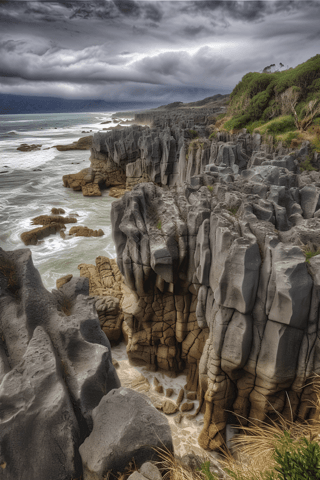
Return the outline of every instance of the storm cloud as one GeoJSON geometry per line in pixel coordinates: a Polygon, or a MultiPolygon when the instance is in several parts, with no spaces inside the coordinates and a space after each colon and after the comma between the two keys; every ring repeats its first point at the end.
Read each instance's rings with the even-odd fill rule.
{"type": "Polygon", "coordinates": [[[320,16],[320,3],[316,1],[210,1],[144,1],[126,0],[66,1],[41,1],[1,0],[0,8],[0,93],[61,96],[67,98],[94,98],[129,101],[133,100],[167,102],[177,100],[187,101],[199,99],[212,94],[230,92],[247,71],[261,71],[266,65],[282,63],[286,66],[295,66],[320,52],[319,20],[320,16]]]}

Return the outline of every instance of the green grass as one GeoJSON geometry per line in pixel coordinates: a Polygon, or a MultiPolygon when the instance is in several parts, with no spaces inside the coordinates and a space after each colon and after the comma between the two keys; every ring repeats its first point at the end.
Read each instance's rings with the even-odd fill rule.
{"type": "Polygon", "coordinates": [[[213,139],[217,137],[217,132],[212,132],[209,137],[209,139],[213,139]]]}
{"type": "MultiPolygon", "coordinates": [[[[305,117],[308,103],[312,100],[320,99],[320,55],[318,54],[294,68],[274,73],[265,73],[251,72],[246,74],[236,86],[230,95],[230,99],[226,116],[231,118],[224,124],[223,128],[227,130],[238,130],[246,127],[251,134],[257,125],[253,126],[254,122],[267,122],[272,119],[282,115],[284,107],[281,100],[281,95],[289,89],[298,94],[298,103],[296,106],[296,111],[300,120],[305,117]]],[[[275,126],[277,132],[279,132],[278,128],[284,128],[287,132],[289,127],[284,125],[275,126]]],[[[293,118],[289,121],[293,122],[293,118]]]]}
{"type": "Polygon", "coordinates": [[[161,230],[162,226],[162,222],[159,220],[157,224],[157,229],[160,230],[161,230]]]}
{"type": "Polygon", "coordinates": [[[209,185],[207,187],[210,192],[213,192],[213,186],[209,185]]]}

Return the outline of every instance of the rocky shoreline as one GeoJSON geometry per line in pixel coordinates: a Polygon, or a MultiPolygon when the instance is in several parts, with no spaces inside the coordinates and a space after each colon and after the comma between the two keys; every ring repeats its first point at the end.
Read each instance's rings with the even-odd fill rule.
{"type": "MultiPolygon", "coordinates": [[[[232,134],[216,131],[209,140],[208,116],[197,116],[186,125],[177,112],[150,114],[152,127],[133,126],[121,131],[94,134],[91,158],[91,173],[94,181],[111,185],[116,167],[131,190],[112,205],[113,236],[117,250],[117,260],[127,290],[120,305],[123,315],[123,330],[129,358],[156,368],[177,372],[187,367],[205,415],[205,425],[198,441],[203,448],[216,449],[225,442],[225,429],[230,409],[235,415],[265,420],[275,409],[283,414],[305,419],[313,415],[310,405],[312,386],[303,388],[319,370],[317,358],[318,290],[317,267],[320,258],[315,256],[307,264],[304,252],[309,249],[317,251],[319,245],[320,209],[319,197],[320,177],[317,171],[299,171],[310,154],[307,141],[299,150],[285,148],[281,143],[273,145],[273,137],[245,133],[232,134]],[[196,130],[198,137],[192,140],[190,130],[196,130]]],[[[99,276],[98,267],[93,275],[99,276]]],[[[316,153],[312,160],[318,162],[316,153]]]]}
{"type": "Polygon", "coordinates": [[[108,471],[122,472],[134,455],[139,468],[145,461],[155,459],[155,448],[162,443],[172,452],[172,439],[168,420],[160,411],[170,414],[177,413],[176,404],[185,415],[195,399],[198,406],[192,415],[203,414],[203,426],[198,440],[201,448],[215,451],[227,441],[226,428],[238,418],[264,421],[278,411],[285,417],[303,420],[313,418],[318,412],[310,405],[315,396],[315,374],[319,374],[320,256],[311,256],[320,250],[320,175],[318,171],[302,171],[301,165],[309,158],[316,166],[320,158],[311,152],[306,141],[298,151],[273,143],[273,137],[250,134],[244,130],[234,134],[219,131],[215,126],[217,115],[224,109],[222,100],[214,108],[186,110],[180,108],[136,114],[134,122],[148,125],[133,125],[93,135],[89,169],[63,177],[64,186],[98,197],[102,188],[117,187],[121,197],[112,204],[112,227],[118,262],[99,255],[95,265],[80,264],[80,279],[69,277],[51,294],[44,288],[28,249],[0,253],[0,400],[2,405],[0,421],[0,467],[6,480],[23,477],[33,479],[102,479],[108,471]],[[158,411],[139,393],[121,386],[111,356],[111,344],[115,345],[124,340],[129,360],[154,372],[167,372],[173,376],[187,370],[186,403],[163,396],[156,403],[158,411]],[[149,426],[157,424],[156,433],[149,426]]]}

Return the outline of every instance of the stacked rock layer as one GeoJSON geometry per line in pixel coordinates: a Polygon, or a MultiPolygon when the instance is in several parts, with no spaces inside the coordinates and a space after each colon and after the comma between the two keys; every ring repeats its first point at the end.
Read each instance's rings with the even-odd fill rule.
{"type": "Polygon", "coordinates": [[[307,263],[305,253],[316,252],[320,244],[320,174],[316,171],[302,172],[299,167],[311,154],[306,143],[297,152],[273,145],[272,138],[263,138],[258,134],[250,135],[245,132],[235,135],[219,132],[208,140],[206,121],[194,127],[201,137],[192,141],[188,131],[181,123],[150,127],[131,127],[115,132],[94,134],[91,162],[95,174],[107,179],[109,162],[116,164],[133,190],[112,205],[113,235],[117,251],[117,262],[131,296],[131,301],[121,303],[130,359],[159,368],[178,371],[187,366],[191,375],[198,379],[195,383],[205,416],[205,423],[199,442],[204,448],[215,449],[224,442],[226,425],[230,420],[230,411],[240,417],[264,420],[276,412],[305,419],[317,414],[311,403],[314,393],[313,385],[306,386],[315,373],[320,372],[318,327],[319,319],[319,287],[320,257],[315,256],[307,263]]]}

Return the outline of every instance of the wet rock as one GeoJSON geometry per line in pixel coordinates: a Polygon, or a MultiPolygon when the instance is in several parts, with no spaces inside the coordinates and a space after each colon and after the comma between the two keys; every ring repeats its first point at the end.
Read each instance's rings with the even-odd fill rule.
{"type": "Polygon", "coordinates": [[[58,215],[65,214],[65,210],[62,208],[57,208],[53,207],[51,211],[52,214],[54,215],[58,215]]]}
{"type": "Polygon", "coordinates": [[[82,186],[82,192],[84,196],[101,196],[101,192],[98,184],[94,183],[88,183],[82,186]]]}
{"type": "Polygon", "coordinates": [[[32,219],[31,223],[34,225],[40,225],[59,224],[76,223],[78,219],[71,217],[64,217],[57,215],[51,215],[53,216],[46,215],[42,215],[32,219]]]}
{"type": "Polygon", "coordinates": [[[69,282],[73,277],[73,275],[72,274],[68,274],[56,280],[56,284],[57,290],[65,284],[69,282]]]}
{"type": "Polygon", "coordinates": [[[99,237],[104,235],[104,232],[101,230],[103,229],[95,230],[90,229],[87,227],[78,226],[76,227],[72,227],[69,231],[69,235],[79,236],[90,237],[99,237]]]}
{"type": "Polygon", "coordinates": [[[40,150],[42,146],[43,145],[38,144],[34,144],[30,145],[26,144],[22,144],[16,149],[19,151],[27,152],[36,150],[40,150]]]}
{"type": "Polygon", "coordinates": [[[157,454],[154,448],[161,447],[173,451],[170,427],[165,417],[161,414],[140,394],[132,390],[122,387],[104,396],[99,405],[93,412],[93,431],[80,447],[80,451],[84,469],[84,479],[94,478],[101,479],[109,471],[122,472],[134,457],[135,464],[139,467],[147,461],[157,460],[157,454]],[[116,437],[113,432],[117,432],[116,437]]]}
{"type": "Polygon", "coordinates": [[[58,223],[51,223],[51,224],[41,227],[25,232],[23,232],[20,236],[21,239],[25,245],[37,245],[38,241],[42,240],[44,238],[53,234],[55,234],[59,231],[64,228],[64,224],[58,223]]]}
{"type": "Polygon", "coordinates": [[[56,145],[55,148],[59,151],[80,150],[86,150],[91,149],[93,136],[85,136],[87,137],[82,137],[77,141],[67,145],[56,145]]]}

